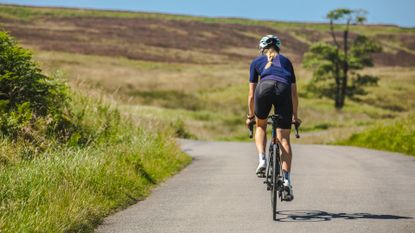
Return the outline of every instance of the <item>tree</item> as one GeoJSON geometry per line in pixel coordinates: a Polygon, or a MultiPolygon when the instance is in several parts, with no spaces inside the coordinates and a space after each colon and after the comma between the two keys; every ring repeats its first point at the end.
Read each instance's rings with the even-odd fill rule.
{"type": "Polygon", "coordinates": [[[360,95],[366,95],[365,87],[369,85],[376,85],[378,78],[374,76],[360,74],[354,71],[363,69],[364,67],[373,66],[373,61],[369,54],[381,51],[381,47],[376,43],[365,36],[359,35],[354,39],[352,43],[349,42],[349,30],[351,25],[360,24],[366,21],[366,12],[362,10],[338,9],[329,12],[326,17],[330,22],[330,32],[333,44],[322,42],[311,45],[309,50],[305,55],[303,63],[305,67],[314,69],[313,78],[309,86],[309,90],[322,96],[328,97],[334,100],[336,109],[341,109],[345,104],[346,97],[351,99],[358,100],[360,95]],[[343,28],[342,40],[339,40],[336,35],[335,26],[343,28]]]}

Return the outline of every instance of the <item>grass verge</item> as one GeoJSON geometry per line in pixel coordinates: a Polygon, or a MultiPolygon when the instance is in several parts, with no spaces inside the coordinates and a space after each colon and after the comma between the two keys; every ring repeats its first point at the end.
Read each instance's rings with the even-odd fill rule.
{"type": "Polygon", "coordinates": [[[353,134],[349,139],[338,142],[337,144],[344,145],[350,145],[371,148],[375,149],[393,151],[415,156],[415,114],[411,113],[405,117],[396,119],[394,121],[385,123],[380,123],[380,122],[361,133],[353,134]]]}
{"type": "Polygon", "coordinates": [[[0,139],[0,232],[91,232],[103,218],[117,209],[125,207],[142,199],[147,195],[152,187],[174,174],[190,162],[191,158],[181,152],[174,139],[172,130],[168,128],[156,128],[148,129],[142,125],[136,125],[127,117],[121,115],[116,108],[86,97],[76,96],[72,102],[75,115],[83,114],[82,121],[78,123],[99,135],[98,140],[85,146],[75,146],[70,143],[64,145],[52,142],[42,151],[38,151],[28,143],[21,141],[13,142],[5,137],[0,139]]]}

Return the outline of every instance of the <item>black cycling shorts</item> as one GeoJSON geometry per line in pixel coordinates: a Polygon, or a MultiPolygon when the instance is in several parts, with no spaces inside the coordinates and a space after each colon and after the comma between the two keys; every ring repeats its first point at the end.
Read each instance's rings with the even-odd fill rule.
{"type": "Polygon", "coordinates": [[[266,119],[270,112],[272,105],[274,105],[275,114],[282,116],[282,120],[278,121],[278,128],[287,129],[291,129],[292,116],[293,112],[292,100],[291,91],[291,85],[283,83],[278,81],[270,80],[263,80],[265,81],[260,81],[256,88],[254,96],[254,100],[255,114],[257,118],[262,119],[266,119]]]}

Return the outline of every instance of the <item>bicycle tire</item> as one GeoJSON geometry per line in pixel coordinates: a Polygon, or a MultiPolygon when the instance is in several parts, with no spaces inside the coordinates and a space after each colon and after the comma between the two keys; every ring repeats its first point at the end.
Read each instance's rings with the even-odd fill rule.
{"type": "Polygon", "coordinates": [[[277,208],[278,190],[278,180],[279,170],[278,165],[279,167],[278,161],[276,157],[277,156],[276,151],[277,153],[276,148],[277,146],[278,145],[274,144],[269,145],[271,146],[270,151],[272,150],[271,157],[272,157],[272,161],[271,184],[271,194],[272,212],[273,220],[277,220],[277,208]]]}
{"type": "Polygon", "coordinates": [[[267,164],[265,174],[265,182],[263,182],[267,184],[267,191],[271,190],[270,189],[270,185],[269,185],[270,183],[271,171],[270,167],[271,163],[271,156],[270,158],[271,153],[268,153],[267,158],[266,156],[267,164]]]}

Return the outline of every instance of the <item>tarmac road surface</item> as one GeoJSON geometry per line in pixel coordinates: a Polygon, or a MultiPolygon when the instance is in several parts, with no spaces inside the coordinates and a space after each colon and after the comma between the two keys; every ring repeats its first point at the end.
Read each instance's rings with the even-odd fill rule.
{"type": "Polygon", "coordinates": [[[294,156],[293,161],[292,180],[295,199],[291,202],[278,202],[278,221],[272,221],[270,198],[262,179],[256,177],[255,170],[258,162],[254,143],[228,142],[210,142],[181,140],[182,149],[193,157],[193,163],[178,174],[156,188],[147,199],[132,206],[105,219],[102,225],[97,228],[95,232],[139,232],[146,233],[165,232],[220,233],[233,232],[237,233],[248,232],[283,232],[287,233],[314,232],[363,232],[390,233],[415,232],[415,157],[406,156],[399,154],[349,147],[318,145],[293,145],[294,156]]]}

